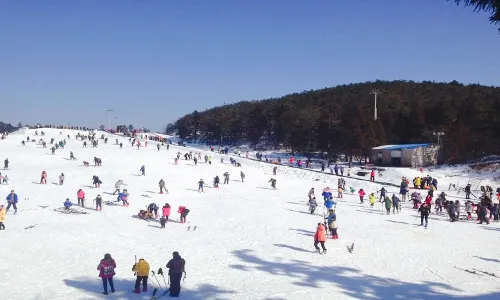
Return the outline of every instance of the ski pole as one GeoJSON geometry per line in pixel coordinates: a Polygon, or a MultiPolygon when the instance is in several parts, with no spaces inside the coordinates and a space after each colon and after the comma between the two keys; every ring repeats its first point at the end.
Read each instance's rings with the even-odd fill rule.
{"type": "Polygon", "coordinates": [[[161,285],[154,271],[151,271],[155,279],[158,284],[158,286],[162,289],[164,288],[162,287],[161,286],[161,285]]]}

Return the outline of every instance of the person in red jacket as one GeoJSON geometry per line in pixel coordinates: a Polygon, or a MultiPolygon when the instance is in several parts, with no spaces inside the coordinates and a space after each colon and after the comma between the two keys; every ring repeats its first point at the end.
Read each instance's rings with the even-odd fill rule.
{"type": "Polygon", "coordinates": [[[111,288],[111,292],[114,293],[115,291],[113,281],[113,277],[115,274],[114,269],[116,268],[116,264],[114,260],[112,259],[111,255],[107,253],[101,261],[97,267],[97,270],[99,270],[99,275],[102,279],[103,287],[104,291],[103,294],[108,296],[107,287],[108,282],[111,288]]]}
{"type": "Polygon", "coordinates": [[[376,170],[372,169],[370,175],[370,181],[373,182],[375,181],[375,171],[376,170]]]}
{"type": "Polygon", "coordinates": [[[358,192],[360,199],[360,204],[363,204],[364,203],[364,199],[365,193],[363,189],[360,189],[358,192]]]}
{"type": "Polygon", "coordinates": [[[180,215],[180,222],[182,223],[186,223],[186,220],[187,214],[191,211],[184,206],[179,206],[178,211],[178,212],[180,215]]]}
{"type": "Polygon", "coordinates": [[[323,223],[318,223],[317,229],[315,234],[314,237],[314,246],[316,249],[316,251],[317,253],[326,254],[327,250],[325,247],[326,235],[326,228],[323,223]],[[322,244],[321,245],[323,252],[320,252],[320,247],[319,249],[318,244],[322,244]]]}

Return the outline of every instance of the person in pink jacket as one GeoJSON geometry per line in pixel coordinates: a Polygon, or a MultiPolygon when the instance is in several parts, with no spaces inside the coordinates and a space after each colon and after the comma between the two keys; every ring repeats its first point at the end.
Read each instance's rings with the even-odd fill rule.
{"type": "Polygon", "coordinates": [[[43,171],[41,175],[40,185],[41,184],[46,184],[47,182],[47,175],[46,171],[43,171]]]}
{"type": "Polygon", "coordinates": [[[364,202],[364,197],[366,193],[365,192],[363,189],[360,189],[358,192],[358,194],[360,198],[360,204],[363,204],[364,202]]]}
{"type": "Polygon", "coordinates": [[[103,287],[104,291],[103,294],[108,296],[107,287],[108,282],[111,288],[111,292],[114,293],[115,291],[113,281],[113,277],[115,274],[114,269],[116,268],[116,264],[114,260],[112,259],[111,255],[107,253],[101,261],[97,267],[97,269],[99,272],[99,277],[102,278],[103,287]]]}
{"type": "Polygon", "coordinates": [[[84,207],[85,194],[82,189],[79,189],[77,193],[78,205],[82,207],[84,207]]]}
{"type": "Polygon", "coordinates": [[[169,218],[171,207],[169,204],[170,203],[165,203],[165,204],[162,208],[162,216],[160,219],[161,228],[165,228],[165,224],[166,224],[169,218]]]}

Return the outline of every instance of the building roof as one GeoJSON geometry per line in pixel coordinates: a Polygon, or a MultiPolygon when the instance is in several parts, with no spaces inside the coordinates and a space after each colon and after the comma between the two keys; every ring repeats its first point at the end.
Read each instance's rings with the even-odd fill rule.
{"type": "Polygon", "coordinates": [[[427,143],[423,143],[419,144],[410,144],[390,145],[385,145],[372,148],[374,150],[397,150],[414,149],[418,148],[431,146],[433,144],[427,143]]]}

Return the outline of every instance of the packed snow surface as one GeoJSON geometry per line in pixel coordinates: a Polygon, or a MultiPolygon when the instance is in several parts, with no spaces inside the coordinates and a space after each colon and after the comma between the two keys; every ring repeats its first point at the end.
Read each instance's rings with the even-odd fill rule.
{"type": "MultiPolygon", "coordinates": [[[[328,254],[314,254],[313,237],[318,222],[323,222],[322,191],[327,185],[335,189],[338,177],[285,167],[278,167],[278,176],[272,176],[272,165],[235,157],[243,166],[238,168],[230,164],[228,156],[202,151],[202,155],[212,155],[212,166],[201,161],[197,166],[181,157],[178,165],[174,165],[175,154],[196,150],[172,145],[168,151],[164,147],[158,152],[155,142],[148,141],[148,147],[131,147],[127,138],[110,135],[107,145],[100,139],[98,148],[83,148],[81,140],[75,141],[76,130],[39,129],[44,131],[48,148],[42,148],[32,130],[10,135],[0,142],[0,160],[8,158],[10,162],[9,170],[0,170],[10,181],[8,185],[0,185],[0,195],[3,200],[12,189],[19,196],[18,213],[8,212],[5,222],[6,230],[0,232],[0,288],[0,299],[150,299],[152,289],[139,295],[131,293],[135,280],[133,273],[134,255],[147,260],[154,271],[166,264],[176,250],[186,261],[187,278],[182,283],[181,299],[500,299],[500,278],[478,272],[474,274],[464,270],[479,270],[500,276],[500,227],[498,223],[479,225],[474,221],[449,222],[445,215],[430,214],[428,229],[420,227],[420,216],[405,202],[401,214],[385,214],[380,203],[371,209],[367,201],[360,205],[358,195],[345,195],[336,206],[339,240],[327,239],[328,254]],[[105,253],[110,253],[117,263],[114,294],[102,295],[102,287],[96,268],[105,253]],[[171,220],[163,230],[155,219],[148,222],[138,218],[137,213],[152,201],[161,206],[168,202],[172,207],[171,220]],[[130,207],[104,204],[101,212],[93,210],[92,201],[99,193],[105,201],[114,201],[114,183],[121,178],[128,186],[130,207]],[[55,211],[68,197],[76,204],[76,191],[81,188],[86,192],[86,215],[63,214],[55,211]],[[307,192],[314,186],[320,206],[314,216],[307,211],[307,192]],[[216,174],[223,180],[223,172],[231,173],[231,182],[216,189],[211,186],[216,174]],[[191,209],[185,224],[178,223],[177,208],[181,204],[191,209]],[[57,141],[67,139],[66,147],[51,154],[49,140],[53,137],[57,141]],[[163,178],[170,194],[159,194],[158,181],[163,178]],[[98,175],[103,183],[100,188],[92,188],[92,175],[98,175]],[[197,183],[201,178],[206,182],[205,193],[197,192],[197,183]],[[39,184],[41,171],[48,173],[48,184],[39,184]],[[271,190],[268,182],[271,177],[277,178],[277,190],[271,190]],[[92,161],[95,156],[102,159],[102,167],[94,167],[92,161]],[[60,172],[67,177],[63,186],[57,184],[60,172]],[[21,145],[28,135],[37,141],[21,145]],[[140,176],[139,167],[146,165],[146,176],[140,176]],[[125,144],[122,150],[115,143],[116,137],[125,144]],[[247,174],[244,184],[240,179],[240,170],[247,174]],[[74,151],[77,160],[69,160],[69,151],[74,151]],[[355,246],[352,254],[347,249],[353,242],[355,246]],[[82,161],[90,161],[90,167],[84,167],[82,161]]],[[[424,171],[439,180],[440,188],[462,201],[464,195],[446,191],[450,183],[462,182],[474,174],[463,174],[454,169],[441,168],[424,171]]],[[[402,175],[411,178],[421,173],[410,168],[384,172],[384,181],[399,184],[402,175]]],[[[380,189],[382,185],[348,178],[347,185],[370,193],[380,189]]],[[[390,192],[397,192],[399,188],[386,186],[390,192]]],[[[165,285],[162,277],[157,276],[161,286],[165,285]]]]}

